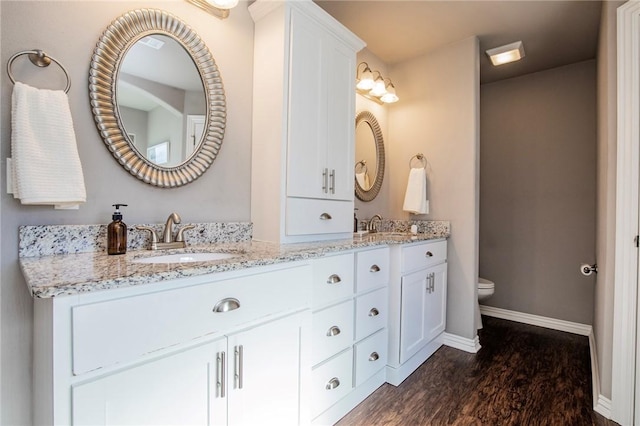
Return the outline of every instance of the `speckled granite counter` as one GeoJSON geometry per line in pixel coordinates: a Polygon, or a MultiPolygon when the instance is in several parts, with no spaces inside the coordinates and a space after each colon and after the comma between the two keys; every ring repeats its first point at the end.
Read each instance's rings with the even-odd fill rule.
{"type": "Polygon", "coordinates": [[[448,226],[431,230],[414,236],[402,233],[382,233],[356,236],[352,239],[296,244],[279,245],[274,243],[252,241],[233,243],[220,243],[191,246],[185,249],[155,251],[143,250],[129,251],[126,255],[110,256],[103,251],[28,257],[20,257],[20,264],[22,271],[33,297],[46,298],[147,284],[174,279],[295,261],[318,257],[331,253],[371,246],[405,244],[428,240],[447,238],[450,231],[448,226]],[[146,264],[133,262],[135,259],[173,253],[213,252],[235,253],[239,255],[225,260],[179,263],[146,264]]]}

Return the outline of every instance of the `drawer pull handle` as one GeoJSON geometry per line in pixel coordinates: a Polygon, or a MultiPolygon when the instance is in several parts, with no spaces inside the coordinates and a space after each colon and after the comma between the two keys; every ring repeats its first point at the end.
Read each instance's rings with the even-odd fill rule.
{"type": "Polygon", "coordinates": [[[371,266],[370,271],[371,272],[373,273],[378,272],[380,271],[380,267],[377,265],[375,264],[371,266]]]}
{"type": "Polygon", "coordinates": [[[325,385],[326,390],[332,390],[336,388],[340,385],[340,382],[338,378],[337,377],[333,377],[328,383],[327,381],[326,387],[325,385]]]}
{"type": "Polygon", "coordinates": [[[379,358],[379,354],[376,352],[372,352],[369,358],[369,361],[374,362],[378,360],[379,358]]]}
{"type": "Polygon", "coordinates": [[[332,216],[328,213],[324,212],[326,213],[322,213],[319,218],[321,220],[331,220],[332,218],[332,216]]]}
{"type": "Polygon", "coordinates": [[[336,274],[332,274],[327,280],[327,284],[336,284],[341,282],[341,280],[340,276],[336,274]]]}
{"type": "Polygon", "coordinates": [[[427,256],[425,257],[431,258],[429,257],[433,257],[433,253],[431,251],[427,251],[425,255],[427,256]]]}
{"type": "Polygon", "coordinates": [[[326,335],[327,337],[331,337],[339,335],[341,332],[341,331],[338,326],[333,326],[327,331],[326,335]]]}
{"type": "Polygon", "coordinates": [[[368,314],[369,317],[374,317],[379,315],[379,310],[375,307],[371,309],[368,314]]]}
{"type": "Polygon", "coordinates": [[[232,298],[226,298],[219,301],[213,308],[213,312],[218,313],[222,313],[235,310],[240,308],[240,303],[238,299],[232,298]]]}

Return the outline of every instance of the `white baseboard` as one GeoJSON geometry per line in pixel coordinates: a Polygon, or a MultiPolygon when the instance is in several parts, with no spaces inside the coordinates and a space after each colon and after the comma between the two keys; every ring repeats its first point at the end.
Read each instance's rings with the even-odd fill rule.
{"type": "Polygon", "coordinates": [[[488,306],[480,305],[480,312],[484,315],[513,321],[571,333],[589,337],[590,354],[592,375],[593,409],[607,419],[611,419],[611,400],[600,394],[599,371],[598,367],[595,337],[592,326],[584,324],[555,319],[531,314],[524,313],[488,306]]]}
{"type": "Polygon", "coordinates": [[[611,419],[611,400],[603,396],[600,392],[599,371],[598,366],[596,345],[595,336],[592,329],[589,335],[589,341],[591,360],[592,381],[593,399],[593,410],[608,419],[611,419]]]}
{"type": "Polygon", "coordinates": [[[455,348],[467,352],[472,353],[476,353],[481,349],[478,336],[473,339],[466,338],[456,335],[444,332],[443,335],[443,344],[447,346],[455,348]]]}
{"type": "Polygon", "coordinates": [[[489,306],[480,305],[480,312],[484,315],[513,321],[546,328],[587,336],[592,332],[592,326],[584,324],[535,315],[508,310],[489,306]]]}

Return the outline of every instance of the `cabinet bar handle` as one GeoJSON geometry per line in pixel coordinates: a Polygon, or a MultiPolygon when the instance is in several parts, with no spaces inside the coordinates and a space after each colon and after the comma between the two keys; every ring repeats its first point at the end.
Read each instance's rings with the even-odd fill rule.
{"type": "Polygon", "coordinates": [[[373,362],[378,360],[379,358],[379,354],[376,352],[372,352],[369,358],[368,357],[369,361],[373,362]]]}
{"type": "Polygon", "coordinates": [[[431,292],[431,274],[428,274],[426,278],[426,292],[430,294],[431,292]]]}
{"type": "Polygon", "coordinates": [[[218,313],[222,313],[235,310],[240,308],[240,303],[238,299],[232,298],[226,298],[219,301],[213,308],[213,312],[218,313]]]}
{"type": "Polygon", "coordinates": [[[327,337],[331,337],[339,335],[341,332],[340,328],[337,326],[333,326],[327,331],[326,335],[327,337]]]}
{"type": "Polygon", "coordinates": [[[340,276],[336,274],[332,274],[327,280],[327,284],[337,284],[341,282],[341,280],[340,276]]]}
{"type": "Polygon", "coordinates": [[[325,212],[321,214],[319,218],[321,220],[331,220],[332,218],[332,216],[328,213],[325,212]]]}
{"type": "Polygon", "coordinates": [[[435,292],[435,273],[431,273],[431,291],[434,292],[435,292]]]}
{"type": "Polygon", "coordinates": [[[218,353],[217,357],[216,370],[216,384],[218,389],[218,393],[221,398],[225,398],[226,394],[226,387],[225,372],[226,368],[225,363],[226,363],[225,356],[225,351],[218,353]]]}
{"type": "Polygon", "coordinates": [[[425,256],[429,258],[432,257],[433,257],[433,253],[431,251],[427,251],[425,254],[425,256]]]}
{"type": "Polygon", "coordinates": [[[371,272],[373,273],[378,272],[380,271],[380,267],[377,265],[375,264],[371,266],[370,271],[371,272]]]}
{"type": "Polygon", "coordinates": [[[332,169],[330,173],[330,181],[331,179],[330,188],[331,194],[335,194],[335,169],[332,169]]]}
{"type": "Polygon", "coordinates": [[[326,387],[325,385],[326,390],[331,390],[337,388],[340,384],[339,378],[335,377],[328,382],[327,381],[326,387]]]}
{"type": "Polygon", "coordinates": [[[375,307],[371,309],[368,314],[369,317],[374,317],[378,315],[379,315],[379,310],[375,307]]]}
{"type": "Polygon", "coordinates": [[[325,168],[323,170],[323,184],[322,189],[324,193],[327,193],[328,179],[328,170],[329,169],[325,168]]]}
{"type": "Polygon", "coordinates": [[[234,370],[235,388],[239,389],[243,389],[243,345],[238,345],[240,346],[235,346],[234,350],[235,360],[234,370]]]}

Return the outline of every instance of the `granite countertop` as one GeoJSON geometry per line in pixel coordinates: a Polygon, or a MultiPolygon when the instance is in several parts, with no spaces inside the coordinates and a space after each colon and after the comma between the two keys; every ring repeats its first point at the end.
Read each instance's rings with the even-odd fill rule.
{"type": "Polygon", "coordinates": [[[350,239],[294,244],[280,244],[256,241],[203,244],[176,250],[134,250],[122,255],[109,256],[103,251],[44,256],[20,257],[20,264],[22,271],[33,297],[38,298],[49,298],[81,293],[148,284],[156,282],[202,275],[314,258],[337,252],[372,246],[405,244],[450,237],[447,231],[421,233],[416,235],[384,232],[375,234],[357,235],[350,239]],[[136,259],[174,253],[196,253],[198,252],[217,252],[238,253],[234,257],[222,260],[181,263],[134,263],[136,259]]]}

